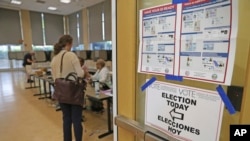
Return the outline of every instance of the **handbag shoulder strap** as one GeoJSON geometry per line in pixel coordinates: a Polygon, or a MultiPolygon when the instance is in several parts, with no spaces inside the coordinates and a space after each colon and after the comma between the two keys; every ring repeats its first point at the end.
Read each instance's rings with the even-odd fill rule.
{"type": "Polygon", "coordinates": [[[66,53],[65,51],[62,55],[61,60],[60,70],[60,74],[61,76],[63,65],[63,58],[66,53]]]}

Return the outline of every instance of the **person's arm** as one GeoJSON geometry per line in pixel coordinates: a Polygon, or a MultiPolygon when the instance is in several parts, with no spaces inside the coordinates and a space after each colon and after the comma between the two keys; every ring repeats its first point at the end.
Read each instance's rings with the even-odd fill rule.
{"type": "Polygon", "coordinates": [[[83,65],[82,68],[84,71],[85,77],[86,79],[90,79],[90,75],[88,69],[86,65],[83,65]]]}
{"type": "Polygon", "coordinates": [[[29,53],[26,60],[28,63],[33,63],[32,57],[29,53]]]}
{"type": "Polygon", "coordinates": [[[91,79],[94,80],[98,80],[99,70],[97,70],[94,75],[91,76],[91,79]]]}
{"type": "Polygon", "coordinates": [[[27,62],[32,63],[34,62],[29,58],[28,57],[27,62]]]}
{"type": "Polygon", "coordinates": [[[74,55],[72,61],[73,66],[75,71],[79,77],[83,77],[84,76],[84,72],[80,65],[79,59],[78,59],[76,55],[74,55]]]}

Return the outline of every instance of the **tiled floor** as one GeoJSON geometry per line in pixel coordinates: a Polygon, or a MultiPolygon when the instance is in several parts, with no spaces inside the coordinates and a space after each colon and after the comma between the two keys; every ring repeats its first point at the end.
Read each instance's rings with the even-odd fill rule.
{"type": "MultiPolygon", "coordinates": [[[[62,118],[61,111],[55,111],[55,108],[52,106],[50,101],[45,99],[39,100],[37,96],[32,95],[39,92],[37,88],[29,89],[25,89],[25,87],[29,86],[25,81],[25,74],[22,72],[0,72],[0,141],[62,141],[62,118]]],[[[107,127],[106,112],[102,114],[98,114],[93,112],[89,110],[84,111],[84,113],[86,120],[83,124],[84,126],[84,141],[113,141],[113,135],[107,136],[99,140],[97,136],[107,131],[107,127]]]]}

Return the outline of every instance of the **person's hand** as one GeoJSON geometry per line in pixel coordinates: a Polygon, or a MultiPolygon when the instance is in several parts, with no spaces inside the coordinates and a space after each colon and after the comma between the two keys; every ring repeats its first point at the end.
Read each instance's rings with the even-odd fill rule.
{"type": "Polygon", "coordinates": [[[88,83],[91,84],[92,84],[93,80],[90,78],[89,80],[88,78],[88,83]]]}

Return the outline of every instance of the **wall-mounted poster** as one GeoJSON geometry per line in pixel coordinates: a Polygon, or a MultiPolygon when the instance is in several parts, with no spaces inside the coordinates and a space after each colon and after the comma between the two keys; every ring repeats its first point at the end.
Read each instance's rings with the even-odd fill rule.
{"type": "Polygon", "coordinates": [[[224,105],[220,97],[216,91],[210,91],[202,89],[198,89],[193,87],[188,87],[164,82],[156,81],[152,85],[148,87],[146,91],[145,114],[145,124],[157,129],[180,141],[219,141],[220,132],[224,105]]]}
{"type": "Polygon", "coordinates": [[[176,5],[168,4],[141,10],[140,13],[140,42],[138,64],[138,72],[143,73],[148,73],[160,75],[171,74],[194,80],[220,84],[230,85],[233,71],[234,61],[236,48],[236,44],[238,21],[238,0],[191,0],[189,2],[176,5]]]}
{"type": "Polygon", "coordinates": [[[138,71],[146,73],[163,74],[174,74],[174,67],[175,53],[176,21],[177,5],[168,4],[164,5],[147,9],[141,10],[140,23],[140,41],[141,47],[140,45],[139,62],[138,71]]]}
{"type": "Polygon", "coordinates": [[[178,75],[183,76],[187,78],[210,82],[216,83],[220,83],[230,85],[233,69],[234,62],[234,58],[236,47],[237,19],[237,15],[236,10],[238,8],[236,3],[231,3],[234,1],[228,0],[198,0],[182,4],[181,17],[181,32],[180,36],[181,41],[180,45],[179,66],[179,71],[178,75]]]}

